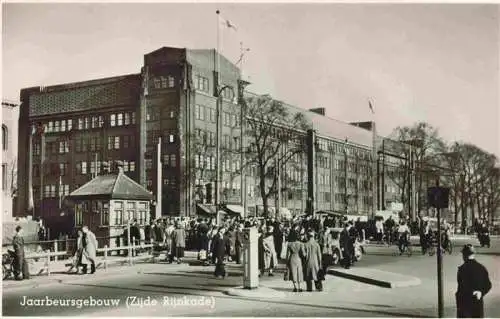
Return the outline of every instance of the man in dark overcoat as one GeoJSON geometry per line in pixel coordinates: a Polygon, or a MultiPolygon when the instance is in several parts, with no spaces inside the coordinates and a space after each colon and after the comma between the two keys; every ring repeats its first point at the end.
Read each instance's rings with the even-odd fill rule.
{"type": "Polygon", "coordinates": [[[462,250],[462,255],[464,262],[461,266],[458,267],[457,280],[458,286],[456,294],[457,314],[457,318],[484,318],[484,305],[483,298],[490,290],[492,286],[487,269],[483,265],[476,261],[474,247],[468,243],[462,250]]]}
{"type": "Polygon", "coordinates": [[[226,274],[224,264],[224,260],[226,252],[226,240],[224,239],[224,235],[226,231],[225,227],[221,227],[218,232],[213,239],[213,252],[212,252],[215,257],[215,271],[214,275],[218,278],[224,278],[226,274]]]}
{"type": "Polygon", "coordinates": [[[16,228],[16,234],[14,235],[12,243],[15,255],[14,260],[14,273],[16,280],[29,279],[29,273],[26,258],[25,260],[24,244],[24,240],[22,236],[23,231],[21,226],[19,224],[16,228]]]}
{"type": "Polygon", "coordinates": [[[342,250],[343,258],[343,264],[344,268],[349,269],[352,264],[354,253],[354,241],[352,237],[353,233],[352,228],[352,223],[347,222],[344,228],[340,234],[339,242],[342,250]]]}

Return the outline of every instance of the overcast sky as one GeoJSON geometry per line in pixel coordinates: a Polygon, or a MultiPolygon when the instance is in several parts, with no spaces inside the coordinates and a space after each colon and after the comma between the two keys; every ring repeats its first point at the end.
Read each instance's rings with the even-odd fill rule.
{"type": "Polygon", "coordinates": [[[245,57],[243,68],[252,83],[249,89],[258,93],[269,93],[276,98],[303,108],[325,107],[329,117],[345,121],[372,120],[367,98],[374,100],[375,116],[380,133],[387,135],[398,125],[409,125],[418,121],[426,121],[437,128],[447,141],[462,140],[473,142],[489,152],[500,154],[499,67],[499,9],[497,5],[415,4],[199,4],[48,4],[3,4],[3,34],[3,98],[18,100],[20,88],[41,85],[50,85],[139,72],[145,54],[163,46],[198,48],[216,48],[216,8],[220,9],[224,17],[237,27],[237,31],[230,29],[223,30],[222,53],[235,63],[239,56],[240,40],[251,50],[245,57]]]}

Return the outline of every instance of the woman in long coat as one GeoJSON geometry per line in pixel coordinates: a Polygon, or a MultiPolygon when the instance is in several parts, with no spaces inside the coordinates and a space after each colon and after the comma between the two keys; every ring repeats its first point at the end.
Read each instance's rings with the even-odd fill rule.
{"type": "Polygon", "coordinates": [[[326,228],[324,232],[323,240],[322,255],[322,264],[323,272],[326,273],[327,268],[331,265],[333,264],[333,256],[334,240],[330,228],[326,228]]]}
{"type": "Polygon", "coordinates": [[[312,291],[312,281],[314,281],[316,290],[322,291],[322,284],[320,276],[319,278],[319,273],[321,269],[322,261],[321,250],[319,244],[315,241],[314,236],[314,232],[311,231],[307,233],[308,241],[304,244],[305,256],[305,260],[304,275],[307,287],[307,291],[312,291]]]}
{"type": "Polygon", "coordinates": [[[264,273],[265,265],[264,248],[263,241],[264,233],[262,229],[263,228],[260,228],[258,234],[258,261],[259,277],[264,273]]]}
{"type": "Polygon", "coordinates": [[[96,254],[98,243],[95,235],[89,230],[87,226],[82,227],[83,235],[82,239],[83,247],[82,259],[87,258],[89,263],[83,265],[83,273],[86,273],[87,269],[87,264],[90,263],[91,265],[91,274],[95,273],[96,267],[95,263],[96,259],[96,254]]]}
{"type": "Polygon", "coordinates": [[[176,259],[177,257],[177,262],[179,265],[182,261],[183,256],[184,258],[184,252],[186,245],[186,233],[184,229],[184,225],[182,223],[178,223],[175,230],[174,230],[172,234],[172,238],[173,254],[174,252],[176,259]]]}
{"type": "Polygon", "coordinates": [[[267,228],[267,235],[263,238],[264,260],[265,265],[264,269],[269,271],[269,276],[273,276],[273,270],[276,266],[277,268],[278,262],[277,255],[274,242],[273,229],[272,225],[267,228]]]}
{"type": "Polygon", "coordinates": [[[303,243],[298,240],[298,236],[296,232],[292,231],[288,237],[288,242],[287,246],[286,259],[289,279],[293,282],[294,287],[293,292],[302,292],[301,286],[301,282],[303,282],[303,276],[302,257],[305,256],[303,243]]]}

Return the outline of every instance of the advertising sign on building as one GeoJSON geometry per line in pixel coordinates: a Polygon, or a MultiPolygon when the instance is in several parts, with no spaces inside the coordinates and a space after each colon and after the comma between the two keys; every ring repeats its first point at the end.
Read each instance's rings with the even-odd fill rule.
{"type": "Polygon", "coordinates": [[[392,202],[390,206],[390,210],[394,212],[399,212],[403,211],[403,204],[398,202],[392,202]]]}

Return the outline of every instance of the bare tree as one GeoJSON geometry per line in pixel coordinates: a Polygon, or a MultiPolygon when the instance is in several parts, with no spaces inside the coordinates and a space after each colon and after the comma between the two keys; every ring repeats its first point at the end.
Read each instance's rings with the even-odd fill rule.
{"type": "Polygon", "coordinates": [[[306,131],[309,127],[303,113],[292,113],[282,102],[275,100],[268,96],[257,96],[246,98],[243,104],[247,120],[247,125],[245,131],[248,141],[249,146],[245,153],[245,166],[256,167],[259,184],[259,190],[263,203],[264,213],[268,215],[269,199],[278,193],[278,189],[277,168],[285,166],[295,154],[305,153],[306,149],[306,131]]]}

